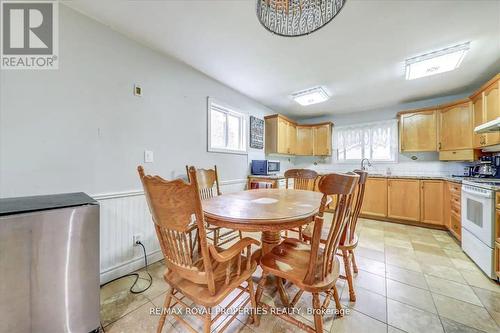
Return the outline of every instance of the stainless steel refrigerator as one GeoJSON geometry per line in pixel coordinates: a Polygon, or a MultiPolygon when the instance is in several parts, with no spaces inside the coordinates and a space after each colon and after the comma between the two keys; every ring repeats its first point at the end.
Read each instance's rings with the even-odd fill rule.
{"type": "Polygon", "coordinates": [[[85,193],[70,193],[54,195],[0,199],[0,333],[9,332],[35,332],[39,333],[68,332],[93,332],[99,330],[99,204],[85,193]]]}

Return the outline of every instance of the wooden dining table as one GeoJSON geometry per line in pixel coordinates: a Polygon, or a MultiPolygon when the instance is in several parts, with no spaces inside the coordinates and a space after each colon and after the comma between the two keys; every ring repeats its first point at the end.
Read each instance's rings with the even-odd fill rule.
{"type": "MultiPolygon", "coordinates": [[[[253,257],[257,258],[271,251],[281,240],[281,231],[298,227],[313,221],[314,217],[318,212],[323,194],[318,192],[290,189],[256,189],[225,194],[204,200],[203,206],[206,222],[215,226],[250,232],[261,232],[261,250],[254,253],[253,257]]],[[[282,279],[277,278],[275,283],[283,304],[288,303],[286,294],[282,279]]]]}
{"type": "Polygon", "coordinates": [[[220,195],[203,201],[203,208],[207,222],[216,226],[248,232],[261,232],[262,248],[262,255],[267,253],[280,243],[281,231],[298,227],[311,222],[319,210],[322,193],[304,190],[286,189],[256,189],[220,195]]]}

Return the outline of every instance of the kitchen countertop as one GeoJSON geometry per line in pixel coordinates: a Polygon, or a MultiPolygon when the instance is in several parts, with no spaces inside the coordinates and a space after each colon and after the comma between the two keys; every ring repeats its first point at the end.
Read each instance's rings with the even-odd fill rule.
{"type": "Polygon", "coordinates": [[[276,180],[282,179],[286,178],[282,175],[248,175],[248,178],[258,178],[267,179],[276,180]]]}
{"type": "MultiPolygon", "coordinates": [[[[373,174],[369,173],[369,177],[378,178],[404,179],[419,179],[440,180],[449,181],[451,182],[460,183],[464,180],[473,180],[477,178],[472,177],[461,177],[443,176],[421,175],[396,175],[398,174],[393,175],[373,174]]],[[[284,179],[284,175],[249,175],[248,178],[258,178],[274,180],[284,179]]],[[[328,174],[328,172],[318,172],[319,176],[320,175],[328,174]]]]}

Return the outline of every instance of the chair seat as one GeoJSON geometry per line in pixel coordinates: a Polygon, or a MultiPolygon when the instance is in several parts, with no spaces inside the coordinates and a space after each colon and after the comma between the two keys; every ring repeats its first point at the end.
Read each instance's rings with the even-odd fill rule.
{"type": "MultiPolygon", "coordinates": [[[[357,234],[354,234],[354,236],[352,240],[348,241],[350,238],[350,233],[348,229],[346,233],[346,240],[343,244],[339,244],[339,249],[344,250],[350,250],[356,247],[358,242],[358,238],[357,234]]],[[[310,223],[302,232],[303,237],[305,240],[309,240],[312,238],[312,234],[314,226],[314,223],[310,223]]],[[[321,233],[321,243],[325,243],[325,242],[328,237],[329,229],[329,225],[323,225],[323,227],[321,233]]]]}
{"type": "Polygon", "coordinates": [[[316,292],[330,289],[333,285],[339,276],[339,260],[335,257],[333,270],[326,278],[322,279],[319,275],[322,271],[321,267],[323,252],[322,248],[319,249],[318,257],[320,258],[315,271],[318,275],[312,284],[305,284],[304,281],[308,270],[310,259],[311,245],[293,238],[287,238],[282,243],[275,247],[268,253],[261,258],[260,264],[263,270],[272,274],[290,281],[305,291],[316,292]]]}
{"type": "MultiPolygon", "coordinates": [[[[237,259],[235,258],[230,262],[231,268],[231,278],[228,285],[225,284],[226,272],[227,263],[219,263],[211,258],[216,291],[215,296],[211,294],[206,284],[198,284],[184,278],[176,272],[167,269],[164,275],[165,281],[190,299],[196,299],[198,304],[208,307],[213,307],[220,303],[226,296],[251,276],[256,269],[257,265],[255,260],[251,261],[250,269],[246,270],[246,258],[242,256],[241,265],[241,272],[239,276],[236,276],[237,270],[237,259]]],[[[199,259],[193,265],[203,271],[203,260],[199,259]]]]}

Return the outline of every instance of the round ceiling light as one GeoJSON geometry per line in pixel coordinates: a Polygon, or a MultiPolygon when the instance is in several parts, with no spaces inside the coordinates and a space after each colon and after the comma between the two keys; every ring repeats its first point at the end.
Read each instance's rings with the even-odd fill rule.
{"type": "Polygon", "coordinates": [[[293,37],[305,35],[309,34],[319,29],[327,24],[338,14],[345,4],[346,0],[257,0],[257,16],[262,25],[268,30],[280,36],[293,37]]]}

